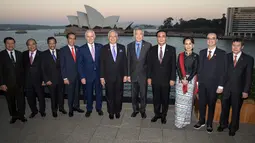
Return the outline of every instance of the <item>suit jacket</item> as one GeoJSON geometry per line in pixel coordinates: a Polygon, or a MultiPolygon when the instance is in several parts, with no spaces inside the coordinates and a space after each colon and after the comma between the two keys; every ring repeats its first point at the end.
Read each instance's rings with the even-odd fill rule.
{"type": "Polygon", "coordinates": [[[128,76],[130,76],[132,82],[138,81],[138,80],[142,82],[146,82],[148,70],[148,60],[147,62],[148,57],[148,53],[150,49],[152,46],[151,44],[143,40],[142,42],[142,46],[140,50],[139,60],[138,58],[137,60],[136,49],[136,41],[132,42],[131,43],[127,45],[127,50],[128,68],[128,76]]]}
{"type": "MultiPolygon", "coordinates": [[[[226,82],[224,86],[224,93],[231,92],[233,92],[242,96],[242,92],[248,93],[249,95],[252,83],[252,77],[253,71],[254,61],[253,57],[249,56],[243,52],[242,53],[238,61],[237,62],[235,67],[234,68],[233,57],[233,53],[231,53],[227,54],[227,63],[228,63],[226,75],[226,82]]],[[[230,95],[228,94],[224,94],[224,96],[226,95],[230,95]]]]}
{"type": "Polygon", "coordinates": [[[110,44],[105,44],[101,50],[100,59],[100,74],[101,78],[104,78],[106,82],[109,82],[122,81],[124,76],[127,76],[127,60],[125,46],[117,43],[117,55],[116,62],[114,62],[111,51],[110,44]]]}
{"type": "Polygon", "coordinates": [[[41,86],[42,80],[41,62],[41,51],[37,50],[36,55],[35,54],[34,59],[32,65],[30,63],[30,57],[29,52],[28,50],[23,52],[23,63],[24,69],[25,75],[24,73],[25,78],[25,82],[24,84],[25,88],[29,88],[33,86],[31,85],[41,86]]]}
{"type": "Polygon", "coordinates": [[[226,52],[225,51],[220,49],[217,46],[214,54],[210,60],[210,61],[214,62],[212,63],[212,67],[208,68],[206,63],[207,57],[207,49],[204,49],[200,51],[199,56],[199,62],[198,75],[198,79],[199,83],[202,83],[214,86],[215,87],[220,86],[224,86],[225,80],[225,73],[227,70],[226,56],[226,52]]]}
{"type": "Polygon", "coordinates": [[[64,47],[60,49],[60,59],[61,71],[63,79],[67,78],[70,81],[68,82],[72,82],[78,78],[78,73],[77,60],[79,57],[79,47],[77,46],[73,46],[75,47],[76,59],[76,63],[74,60],[72,56],[71,51],[68,45],[64,46],[64,47]]]}
{"type": "Polygon", "coordinates": [[[169,85],[170,80],[176,81],[176,51],[175,47],[169,46],[171,45],[166,45],[164,56],[161,65],[160,63],[158,55],[158,45],[156,45],[152,47],[149,54],[149,63],[148,78],[151,78],[152,80],[152,84],[158,84],[165,85],[169,85]]]}
{"type": "Polygon", "coordinates": [[[55,53],[57,58],[55,62],[50,51],[51,50],[47,50],[42,53],[41,56],[43,60],[42,61],[42,70],[43,80],[45,83],[49,81],[51,81],[53,85],[59,84],[63,84],[63,79],[61,75],[60,62],[59,57],[60,59],[60,50],[58,49],[56,49],[56,53],[55,53]]]}
{"type": "Polygon", "coordinates": [[[20,87],[22,87],[24,82],[23,73],[24,73],[22,59],[22,53],[16,50],[15,51],[16,61],[15,65],[13,64],[11,59],[7,51],[5,50],[4,50],[0,52],[0,85],[6,85],[7,87],[8,88],[13,87],[17,85],[20,87]]]}
{"type": "Polygon", "coordinates": [[[80,47],[79,57],[78,62],[78,69],[80,76],[81,79],[84,78],[87,80],[85,81],[91,82],[95,79],[100,79],[100,51],[103,46],[103,45],[96,43],[94,43],[95,47],[95,62],[93,59],[90,50],[88,46],[88,44],[86,44],[80,47]]]}

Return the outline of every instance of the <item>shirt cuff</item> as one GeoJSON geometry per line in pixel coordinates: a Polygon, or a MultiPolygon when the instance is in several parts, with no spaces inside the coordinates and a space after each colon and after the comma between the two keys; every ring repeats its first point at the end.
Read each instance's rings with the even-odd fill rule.
{"type": "Polygon", "coordinates": [[[223,89],[223,86],[218,86],[219,89],[223,89]]]}

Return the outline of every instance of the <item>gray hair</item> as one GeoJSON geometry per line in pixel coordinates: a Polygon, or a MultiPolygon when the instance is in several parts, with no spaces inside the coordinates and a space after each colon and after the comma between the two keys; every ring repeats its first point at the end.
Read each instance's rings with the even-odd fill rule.
{"type": "Polygon", "coordinates": [[[89,32],[92,32],[94,34],[95,38],[96,36],[95,32],[91,29],[87,29],[89,30],[86,30],[85,34],[85,38],[86,36],[89,32]]]}
{"type": "Polygon", "coordinates": [[[142,31],[142,35],[144,35],[144,31],[140,28],[138,27],[133,30],[133,36],[135,37],[136,30],[137,31],[139,30],[142,31]]]}
{"type": "Polygon", "coordinates": [[[114,32],[118,38],[118,33],[114,30],[110,30],[108,33],[108,39],[110,37],[110,33],[114,32]]]}

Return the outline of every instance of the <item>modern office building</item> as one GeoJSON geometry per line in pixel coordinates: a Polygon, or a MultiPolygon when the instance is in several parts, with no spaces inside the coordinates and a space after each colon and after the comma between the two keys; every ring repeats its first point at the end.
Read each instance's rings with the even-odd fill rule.
{"type": "Polygon", "coordinates": [[[232,7],[227,9],[227,17],[225,33],[226,36],[232,36],[251,37],[255,37],[255,7],[232,7]]]}

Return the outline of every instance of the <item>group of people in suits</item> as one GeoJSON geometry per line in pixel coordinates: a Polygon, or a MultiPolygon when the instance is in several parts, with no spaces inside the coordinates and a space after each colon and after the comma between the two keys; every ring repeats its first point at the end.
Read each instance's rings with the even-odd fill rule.
{"type": "Polygon", "coordinates": [[[102,88],[105,87],[105,94],[107,105],[107,110],[110,119],[120,118],[122,109],[123,92],[124,82],[131,82],[131,87],[132,103],[133,111],[130,117],[136,117],[139,112],[142,118],[146,118],[147,90],[148,86],[152,86],[154,112],[154,116],[150,122],[155,122],[160,118],[162,124],[166,124],[169,101],[170,88],[175,86],[176,90],[175,115],[175,127],[182,128],[191,123],[192,109],[194,98],[195,96],[199,101],[199,109],[200,115],[198,123],[193,128],[199,129],[207,124],[207,132],[210,133],[213,131],[212,125],[217,94],[222,94],[222,110],[220,124],[217,130],[220,132],[229,127],[229,135],[234,136],[239,127],[239,121],[240,111],[243,100],[249,96],[252,80],[252,74],[254,63],[254,59],[243,52],[244,42],[240,39],[234,39],[232,43],[232,52],[228,54],[224,51],[217,47],[217,36],[214,32],[207,35],[207,42],[208,48],[201,50],[199,55],[193,52],[195,42],[192,37],[185,37],[183,41],[184,47],[184,51],[179,54],[176,61],[176,48],[167,44],[167,32],[160,30],[156,33],[157,41],[157,45],[153,46],[148,42],[144,40],[144,31],[138,28],[133,31],[135,40],[128,45],[126,50],[125,46],[118,43],[118,33],[114,30],[109,31],[108,36],[109,43],[104,46],[95,42],[96,35],[93,30],[87,30],[85,36],[87,43],[80,47],[75,45],[76,35],[73,33],[67,33],[67,45],[61,48],[60,50],[56,49],[57,40],[53,37],[47,38],[48,50],[41,52],[37,49],[37,45],[35,39],[28,39],[26,43],[28,50],[22,53],[14,49],[15,45],[15,40],[11,37],[4,38],[4,43],[6,49],[0,52],[0,90],[4,90],[7,101],[9,112],[12,117],[10,123],[15,123],[17,119],[26,122],[25,113],[25,95],[32,113],[28,116],[32,118],[40,112],[42,117],[46,116],[45,109],[45,101],[43,89],[47,86],[51,99],[51,107],[53,117],[57,117],[58,110],[64,114],[68,114],[64,107],[64,89],[67,93],[69,112],[69,117],[72,117],[76,111],[80,113],[84,112],[80,107],[79,97],[80,93],[80,86],[83,86],[83,93],[86,98],[87,103],[85,116],[90,118],[93,108],[93,100],[94,94],[96,103],[95,107],[99,116],[103,116],[102,105],[102,88]],[[232,109],[232,117],[231,123],[228,122],[230,106],[232,109]],[[39,104],[39,112],[37,108],[36,96],[38,98],[39,104]],[[208,106],[208,115],[206,123],[206,106],[208,106]]]}

